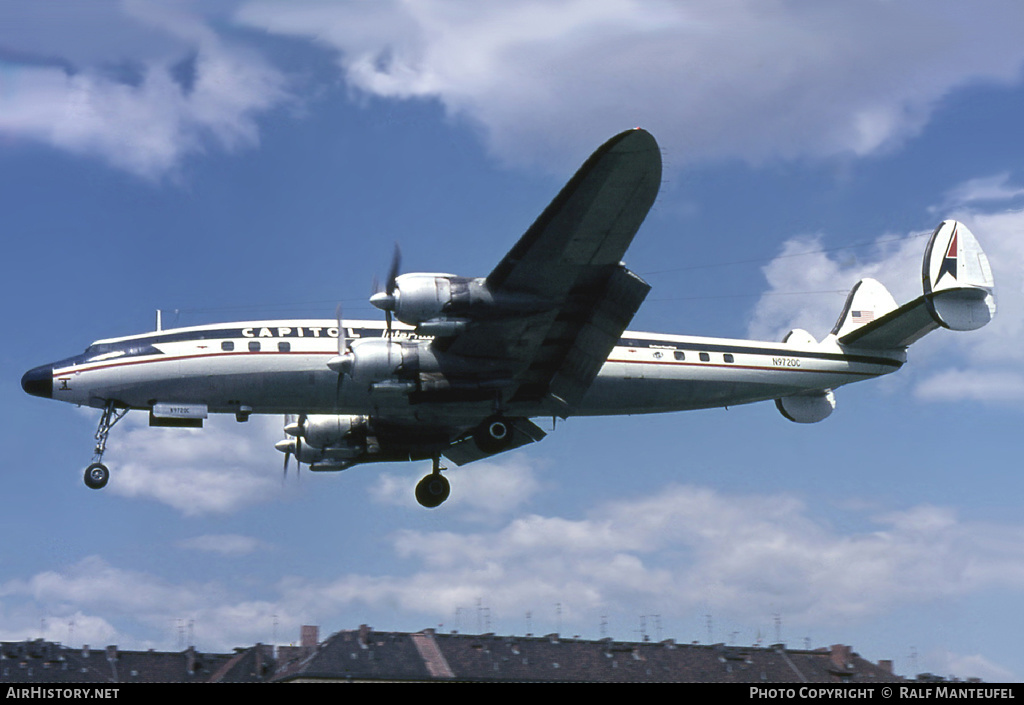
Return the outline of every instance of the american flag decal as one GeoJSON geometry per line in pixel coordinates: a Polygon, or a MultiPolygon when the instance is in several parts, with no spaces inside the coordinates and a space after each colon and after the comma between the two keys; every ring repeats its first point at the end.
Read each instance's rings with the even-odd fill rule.
{"type": "Polygon", "coordinates": [[[869,310],[853,310],[851,314],[852,319],[859,323],[863,324],[874,320],[874,312],[869,310]]]}

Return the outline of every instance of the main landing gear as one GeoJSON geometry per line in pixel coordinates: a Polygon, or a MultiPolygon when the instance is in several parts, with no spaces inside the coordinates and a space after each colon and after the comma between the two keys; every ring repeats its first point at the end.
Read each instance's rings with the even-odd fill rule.
{"type": "MultiPolygon", "coordinates": [[[[506,449],[513,443],[514,428],[507,418],[497,414],[487,419],[477,427],[472,436],[476,444],[484,453],[493,454],[506,449]]],[[[446,468],[440,467],[440,456],[436,454],[433,458],[433,471],[421,479],[416,487],[415,493],[417,501],[424,507],[434,508],[446,501],[450,494],[450,483],[440,472],[446,468]]]]}
{"type": "Polygon", "coordinates": [[[95,434],[96,444],[94,451],[93,461],[86,469],[84,475],[84,481],[87,487],[94,489],[102,489],[107,483],[109,479],[109,470],[101,461],[105,452],[108,435],[114,425],[127,414],[128,408],[119,409],[115,408],[114,404],[111,400],[105,407],[95,434]]]}
{"type": "Polygon", "coordinates": [[[440,467],[440,456],[435,455],[433,459],[433,471],[420,480],[416,487],[415,493],[417,501],[426,508],[434,508],[440,505],[450,496],[450,485],[447,479],[439,473],[446,468],[440,467]]]}

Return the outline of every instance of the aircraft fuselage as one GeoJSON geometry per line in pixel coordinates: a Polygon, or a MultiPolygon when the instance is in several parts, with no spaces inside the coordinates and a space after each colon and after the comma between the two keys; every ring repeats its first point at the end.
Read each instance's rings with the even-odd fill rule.
{"type": "MultiPolygon", "coordinates": [[[[335,320],[275,320],[196,326],[97,341],[82,354],[31,370],[22,381],[26,392],[99,409],[110,403],[134,409],[151,409],[157,404],[202,405],[210,413],[304,414],[366,414],[393,420],[430,418],[438,422],[475,424],[493,403],[494,394],[485,384],[474,393],[444,381],[439,386],[436,374],[405,369],[401,353],[429,348],[430,340],[401,325],[393,329],[385,367],[360,376],[359,370],[341,378],[326,363],[339,354],[339,330],[335,320]]],[[[905,353],[849,353],[831,338],[812,345],[657,334],[625,331],[580,404],[569,415],[585,416],[654,413],[737,405],[839,386],[896,371],[905,361],[905,353]]],[[[365,341],[387,342],[384,323],[373,321],[345,321],[341,336],[358,353],[365,341]]],[[[507,399],[505,413],[526,417],[551,416],[552,408],[541,401],[507,399]]],[[[476,367],[466,374],[479,377],[476,367]]],[[[500,388],[499,373],[492,388],[500,388]]]]}

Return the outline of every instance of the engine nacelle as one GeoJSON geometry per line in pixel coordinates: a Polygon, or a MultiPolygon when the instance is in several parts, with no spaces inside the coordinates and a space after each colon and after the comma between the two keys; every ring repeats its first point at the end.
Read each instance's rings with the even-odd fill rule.
{"type": "Polygon", "coordinates": [[[812,346],[817,344],[817,342],[813,336],[807,331],[803,329],[791,329],[783,339],[783,343],[804,346],[812,346]]]}
{"type": "Polygon", "coordinates": [[[368,417],[359,415],[312,415],[305,419],[299,431],[305,443],[319,449],[343,445],[349,441],[355,440],[364,444],[368,428],[368,417]]]}
{"type": "Polygon", "coordinates": [[[382,310],[390,312],[400,321],[415,326],[420,334],[443,337],[456,334],[466,325],[469,319],[498,318],[509,315],[520,316],[547,310],[552,305],[550,301],[523,293],[494,295],[488,287],[485,278],[468,278],[447,274],[411,273],[396,277],[389,293],[379,292],[370,298],[371,303],[382,310]]]}
{"type": "Polygon", "coordinates": [[[353,341],[350,352],[341,357],[342,365],[335,365],[333,360],[328,362],[329,366],[348,375],[358,385],[363,386],[394,378],[403,361],[402,343],[386,338],[371,338],[353,341]]]}
{"type": "Polygon", "coordinates": [[[396,278],[391,299],[386,296],[376,299],[383,302],[382,308],[392,311],[398,320],[411,325],[418,325],[425,322],[446,317],[453,312],[454,299],[459,298],[466,299],[463,305],[468,305],[470,281],[447,274],[408,273],[396,278]]]}
{"type": "Polygon", "coordinates": [[[782,415],[793,422],[800,423],[814,423],[822,421],[830,415],[835,407],[835,398],[832,390],[824,390],[819,393],[795,395],[781,398],[775,400],[776,405],[782,415]]]}
{"type": "Polygon", "coordinates": [[[384,383],[403,383],[407,382],[418,384],[424,377],[437,378],[440,373],[440,363],[436,354],[423,341],[398,341],[387,338],[371,338],[352,342],[352,351],[327,363],[335,370],[347,374],[356,385],[367,388],[384,383]]]}
{"type": "Polygon", "coordinates": [[[285,432],[292,437],[276,442],[275,447],[282,452],[292,456],[315,471],[339,471],[360,463],[406,461],[410,459],[427,459],[435,456],[454,440],[445,432],[399,430],[384,428],[379,430],[370,417],[358,415],[309,415],[298,422],[294,421],[285,425],[285,432]]]}

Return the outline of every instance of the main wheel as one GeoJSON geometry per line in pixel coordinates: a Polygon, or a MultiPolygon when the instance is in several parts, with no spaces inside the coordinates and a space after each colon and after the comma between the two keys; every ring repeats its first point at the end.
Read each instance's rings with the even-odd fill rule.
{"type": "Polygon", "coordinates": [[[101,463],[93,463],[86,468],[84,475],[84,481],[87,486],[92,489],[101,489],[106,485],[109,479],[109,472],[106,466],[101,463]]]}
{"type": "Polygon", "coordinates": [[[492,417],[481,424],[474,433],[474,439],[481,450],[487,453],[496,453],[506,448],[512,442],[512,428],[508,421],[500,417],[492,417]]]}
{"type": "Polygon", "coordinates": [[[422,478],[416,487],[415,493],[417,501],[423,506],[429,508],[435,508],[445,501],[448,497],[450,493],[450,485],[447,479],[442,475],[438,473],[432,473],[422,478]]]}

